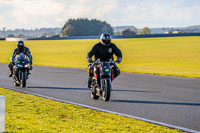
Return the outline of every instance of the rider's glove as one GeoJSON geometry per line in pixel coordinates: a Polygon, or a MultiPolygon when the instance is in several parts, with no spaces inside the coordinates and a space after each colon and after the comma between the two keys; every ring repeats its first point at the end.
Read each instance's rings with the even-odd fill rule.
{"type": "Polygon", "coordinates": [[[87,59],[89,63],[93,63],[92,58],[87,58],[87,59]]]}
{"type": "Polygon", "coordinates": [[[121,63],[122,58],[117,58],[116,64],[117,62],[118,64],[121,63]]]}

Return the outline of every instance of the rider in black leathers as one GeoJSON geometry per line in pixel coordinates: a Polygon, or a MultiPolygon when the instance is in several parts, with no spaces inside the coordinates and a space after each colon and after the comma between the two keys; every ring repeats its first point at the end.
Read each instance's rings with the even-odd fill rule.
{"type": "Polygon", "coordinates": [[[14,51],[12,55],[10,61],[11,59],[11,61],[8,66],[10,68],[11,74],[10,73],[9,77],[12,77],[13,71],[12,72],[13,68],[14,64],[15,66],[15,61],[14,63],[15,59],[15,57],[21,53],[23,53],[29,57],[30,65],[30,70],[34,69],[32,67],[32,56],[30,52],[29,48],[25,47],[24,45],[24,41],[21,41],[21,40],[17,42],[17,47],[14,51]]]}
{"type": "MultiPolygon", "coordinates": [[[[106,33],[102,33],[104,34],[101,34],[100,38],[100,42],[94,45],[92,49],[87,55],[87,59],[89,63],[93,63],[92,58],[93,54],[95,56],[94,60],[100,59],[100,61],[109,61],[110,59],[114,60],[113,55],[114,53],[117,57],[117,61],[115,62],[120,63],[122,59],[122,54],[120,49],[113,43],[111,43],[111,38],[110,34],[106,33]]],[[[88,65],[90,66],[88,66],[90,70],[89,73],[90,71],[88,78],[88,88],[91,88],[91,82],[93,74],[92,69],[93,71],[93,68],[91,64],[88,65]]],[[[116,65],[115,63],[114,65],[114,69],[113,67],[114,74],[114,78],[115,78],[120,74],[120,70],[119,69],[116,65]]]]}

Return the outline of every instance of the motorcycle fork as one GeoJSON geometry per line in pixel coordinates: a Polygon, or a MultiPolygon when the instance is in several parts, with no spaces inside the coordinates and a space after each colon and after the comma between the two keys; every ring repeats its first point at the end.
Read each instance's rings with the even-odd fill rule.
{"type": "Polygon", "coordinates": [[[101,78],[101,91],[104,91],[104,85],[107,85],[105,84],[105,80],[106,80],[110,82],[112,81],[110,77],[108,78],[101,78]]]}
{"type": "Polygon", "coordinates": [[[19,81],[22,79],[22,71],[20,69],[18,73],[19,81]]]}
{"type": "Polygon", "coordinates": [[[111,81],[115,80],[114,79],[114,72],[113,67],[115,66],[111,65],[110,67],[111,73],[111,81]]]}
{"type": "Polygon", "coordinates": [[[101,82],[100,78],[100,74],[99,67],[95,66],[94,67],[94,76],[96,81],[97,87],[100,87],[100,80],[101,82]]]}
{"type": "Polygon", "coordinates": [[[26,80],[28,76],[28,72],[25,68],[23,71],[21,70],[18,71],[19,82],[22,78],[22,73],[25,72],[25,78],[26,80]]]}

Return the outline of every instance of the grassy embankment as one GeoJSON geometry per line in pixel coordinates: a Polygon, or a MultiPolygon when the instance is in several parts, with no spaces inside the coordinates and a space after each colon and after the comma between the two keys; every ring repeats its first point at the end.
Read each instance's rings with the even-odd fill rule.
{"type": "Polygon", "coordinates": [[[182,132],[175,129],[170,129],[166,127],[156,125],[141,121],[112,114],[97,111],[69,104],[57,102],[52,100],[42,98],[27,94],[25,94],[6,89],[0,88],[0,95],[6,96],[6,132],[24,132],[28,133],[32,132],[36,133],[41,132],[72,132],[93,132],[91,133],[100,132],[126,132],[124,133],[131,132],[156,132],[175,133],[182,132]]]}
{"type": "MultiPolygon", "coordinates": [[[[170,38],[154,38],[132,39],[117,39],[112,41],[122,50],[123,56],[123,60],[119,67],[124,72],[131,72],[153,74],[190,77],[200,78],[200,37],[172,37],[170,38]]],[[[30,47],[33,57],[34,61],[34,65],[64,67],[83,68],[87,68],[86,54],[98,40],[57,40],[53,41],[26,41],[26,46],[30,47]]],[[[4,49],[0,51],[0,62],[8,63],[13,50],[16,46],[16,42],[10,42],[0,41],[0,49],[4,49]]]]}

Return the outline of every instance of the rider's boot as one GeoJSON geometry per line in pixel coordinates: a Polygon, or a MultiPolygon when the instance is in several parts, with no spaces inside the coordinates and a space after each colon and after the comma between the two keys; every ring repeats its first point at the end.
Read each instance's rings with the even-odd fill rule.
{"type": "Polygon", "coordinates": [[[92,79],[89,75],[88,80],[88,88],[91,88],[91,85],[92,79]]]}
{"type": "Polygon", "coordinates": [[[12,77],[13,73],[11,72],[9,76],[10,77],[12,77]]]}
{"type": "Polygon", "coordinates": [[[12,77],[13,73],[13,71],[11,69],[9,76],[10,77],[12,77]]]}
{"type": "Polygon", "coordinates": [[[92,69],[92,64],[89,64],[88,67],[88,86],[86,87],[91,88],[92,86],[91,87],[92,82],[93,72],[92,73],[93,67],[92,69]]]}
{"type": "Polygon", "coordinates": [[[9,68],[11,73],[10,72],[9,77],[12,77],[13,73],[13,63],[11,61],[8,65],[9,68]]]}

